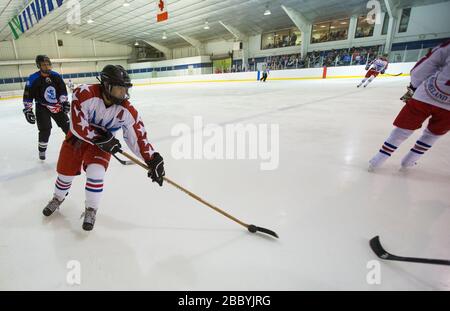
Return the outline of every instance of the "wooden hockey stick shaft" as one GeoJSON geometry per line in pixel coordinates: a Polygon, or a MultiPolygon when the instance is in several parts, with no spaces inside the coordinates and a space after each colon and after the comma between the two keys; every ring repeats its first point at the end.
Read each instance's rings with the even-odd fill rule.
{"type": "MultiPolygon", "coordinates": [[[[228,218],[243,226],[248,229],[249,225],[241,221],[233,216],[229,214],[217,207],[209,203],[200,197],[173,181],[167,177],[164,176],[163,179],[168,183],[200,202],[207,206],[211,208],[228,218]]],[[[139,160],[126,152],[122,151],[120,153],[124,156],[126,157],[136,164],[140,166],[148,171],[149,169],[147,165],[143,163],[139,160]]]]}

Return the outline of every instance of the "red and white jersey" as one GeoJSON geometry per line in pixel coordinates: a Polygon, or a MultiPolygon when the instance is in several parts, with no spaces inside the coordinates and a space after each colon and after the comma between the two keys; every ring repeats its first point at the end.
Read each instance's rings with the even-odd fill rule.
{"type": "Polygon", "coordinates": [[[381,72],[387,69],[388,67],[388,61],[384,57],[380,57],[371,62],[369,66],[370,66],[369,70],[370,69],[374,70],[378,72],[381,72]]]}
{"type": "Polygon", "coordinates": [[[411,83],[413,87],[417,88],[413,96],[413,98],[431,105],[437,106],[450,111],[450,41],[448,41],[435,48],[425,56],[415,65],[411,71],[411,83]]]}
{"type": "Polygon", "coordinates": [[[70,129],[73,134],[80,139],[88,143],[93,144],[92,139],[100,136],[102,132],[108,131],[114,134],[117,130],[122,129],[125,142],[134,154],[146,161],[149,160],[155,151],[153,147],[147,140],[147,133],[144,124],[135,108],[127,101],[122,105],[116,105],[106,106],[101,95],[101,87],[99,84],[89,85],[84,84],[75,89],[72,99],[70,118],[70,129]]]}

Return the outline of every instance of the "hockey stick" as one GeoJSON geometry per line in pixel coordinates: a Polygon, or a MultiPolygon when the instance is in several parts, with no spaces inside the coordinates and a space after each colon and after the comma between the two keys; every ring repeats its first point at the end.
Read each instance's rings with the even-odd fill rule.
{"type": "Polygon", "coordinates": [[[119,162],[123,165],[132,165],[135,163],[132,161],[122,160],[119,158],[114,154],[113,153],[113,157],[119,162]]]}
{"type": "Polygon", "coordinates": [[[421,258],[407,257],[403,257],[394,255],[387,252],[382,246],[379,239],[379,236],[376,236],[370,240],[370,246],[377,256],[383,259],[388,260],[399,261],[419,263],[433,264],[444,265],[450,265],[450,260],[434,259],[421,258]]]}
{"type": "MultiPolygon", "coordinates": [[[[207,202],[195,194],[174,182],[167,177],[163,177],[164,181],[165,181],[198,201],[211,208],[230,219],[245,227],[249,231],[252,233],[261,232],[272,236],[278,239],[278,235],[274,231],[261,227],[256,226],[252,224],[247,224],[243,222],[213,205],[207,202]]],[[[124,151],[118,151],[130,160],[148,171],[149,170],[148,166],[124,151]]]]}
{"type": "Polygon", "coordinates": [[[393,76],[399,76],[403,74],[402,71],[401,73],[395,74],[384,73],[386,74],[384,75],[393,76]]]}

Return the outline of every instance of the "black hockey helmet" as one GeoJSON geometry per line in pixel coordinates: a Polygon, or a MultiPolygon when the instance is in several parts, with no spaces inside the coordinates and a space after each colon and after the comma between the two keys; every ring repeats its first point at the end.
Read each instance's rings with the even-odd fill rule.
{"type": "Polygon", "coordinates": [[[129,99],[129,94],[128,90],[133,86],[130,78],[126,70],[122,66],[118,65],[108,65],[103,68],[100,74],[99,80],[102,86],[102,90],[107,99],[113,103],[119,105],[123,103],[124,101],[129,99]],[[115,97],[112,93],[114,86],[122,87],[126,89],[126,95],[122,98],[115,97]]]}
{"type": "MultiPolygon", "coordinates": [[[[37,68],[41,70],[42,71],[41,67],[41,63],[47,62],[51,67],[52,65],[50,58],[46,55],[37,55],[35,61],[37,68]]],[[[48,71],[43,71],[44,73],[48,73],[48,71]]]]}

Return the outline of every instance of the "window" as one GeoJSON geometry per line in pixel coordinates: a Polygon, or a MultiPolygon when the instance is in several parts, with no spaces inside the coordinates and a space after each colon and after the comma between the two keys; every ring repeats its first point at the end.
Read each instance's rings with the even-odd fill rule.
{"type": "Polygon", "coordinates": [[[373,36],[374,28],[374,24],[371,24],[367,22],[366,16],[359,16],[357,22],[357,26],[356,30],[355,37],[356,38],[370,37],[373,36]]]}
{"type": "Polygon", "coordinates": [[[386,35],[388,30],[389,22],[389,14],[386,12],[384,16],[384,19],[382,29],[382,33],[380,34],[385,35],[386,35]]]}
{"type": "Polygon", "coordinates": [[[407,8],[402,10],[402,13],[399,25],[399,29],[398,32],[401,33],[406,32],[408,28],[409,21],[411,12],[411,8],[407,8]]]}
{"type": "Polygon", "coordinates": [[[261,49],[269,49],[286,47],[293,46],[297,46],[301,44],[301,32],[295,27],[289,29],[279,30],[275,32],[264,33],[261,38],[261,49]]]}
{"type": "Polygon", "coordinates": [[[321,22],[313,25],[312,30],[311,43],[320,43],[324,42],[342,40],[346,40],[348,37],[349,19],[348,19],[334,20],[335,21],[321,22]]]}

